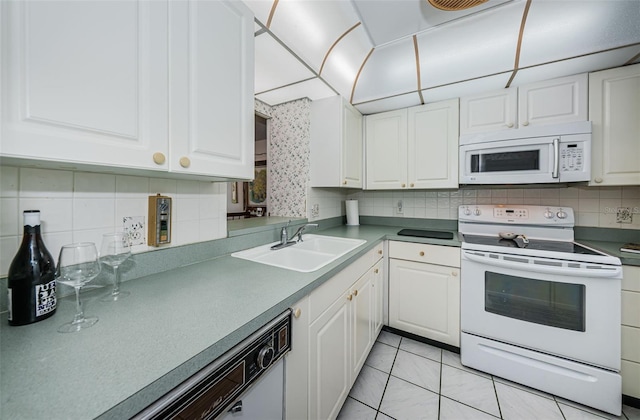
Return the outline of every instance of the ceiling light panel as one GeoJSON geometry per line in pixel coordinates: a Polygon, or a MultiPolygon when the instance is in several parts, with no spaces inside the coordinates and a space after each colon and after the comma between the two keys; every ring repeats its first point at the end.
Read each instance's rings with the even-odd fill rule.
{"type": "Polygon", "coordinates": [[[500,74],[474,79],[434,88],[421,90],[425,103],[437,102],[443,100],[451,99],[464,96],[468,96],[505,88],[512,73],[513,72],[506,72],[500,74]]]}
{"type": "Polygon", "coordinates": [[[519,30],[525,2],[514,2],[440,27],[417,36],[420,58],[422,88],[432,87],[504,72],[514,68],[519,30]]]}
{"type": "Polygon", "coordinates": [[[640,42],[640,3],[636,0],[602,1],[534,1],[531,6],[523,36],[520,66],[525,67],[599,51],[640,42]]]}
{"type": "Polygon", "coordinates": [[[364,115],[373,114],[392,110],[405,108],[420,105],[421,101],[417,92],[408,94],[400,95],[369,102],[357,104],[353,105],[364,115]]]}
{"type": "Polygon", "coordinates": [[[519,70],[514,79],[511,86],[516,86],[524,84],[576,74],[589,72],[609,68],[617,67],[625,64],[640,51],[640,46],[633,46],[575,58],[519,70]]]}
{"type": "Polygon", "coordinates": [[[269,34],[265,33],[255,37],[255,92],[258,93],[314,77],[316,75],[311,71],[292,55],[269,34]]]}
{"type": "Polygon", "coordinates": [[[363,102],[410,92],[417,90],[417,75],[415,53],[412,37],[375,49],[367,61],[363,68],[355,88],[353,102],[363,102]]]}
{"type": "Polygon", "coordinates": [[[360,25],[344,37],[333,49],[325,62],[321,76],[337,90],[343,97],[348,98],[351,96],[351,91],[355,80],[362,64],[371,50],[371,46],[368,37],[361,25],[360,25]]]}
{"type": "Polygon", "coordinates": [[[461,11],[443,11],[432,6],[426,0],[396,1],[351,0],[361,18],[375,46],[379,46],[432,28],[442,24],[483,10],[511,0],[491,0],[477,7],[461,11]]]}
{"type": "Polygon", "coordinates": [[[349,1],[318,1],[280,0],[273,18],[270,29],[273,33],[289,46],[297,55],[316,71],[318,72],[326,54],[337,39],[360,21],[349,1]]]}
{"type": "Polygon", "coordinates": [[[327,97],[334,96],[336,93],[319,78],[313,78],[315,79],[308,80],[258,95],[255,95],[257,99],[272,106],[306,97],[312,100],[322,99],[327,97]]]}

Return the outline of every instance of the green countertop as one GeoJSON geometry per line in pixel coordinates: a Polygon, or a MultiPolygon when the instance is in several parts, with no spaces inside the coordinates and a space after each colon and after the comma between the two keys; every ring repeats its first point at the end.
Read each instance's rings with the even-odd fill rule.
{"type": "Polygon", "coordinates": [[[125,282],[121,288],[131,292],[130,296],[119,302],[100,302],[97,298],[108,291],[101,289],[83,293],[86,314],[98,316],[100,320],[94,327],[75,334],[62,334],[55,331],[58,326],[72,319],[76,303],[70,298],[60,299],[57,312],[49,319],[23,327],[8,327],[5,313],[0,322],[0,387],[1,397],[0,418],[5,419],[56,419],[127,418],[135,414],[224,353],[271,319],[275,317],[385,238],[458,246],[457,234],[453,240],[419,240],[394,235],[401,228],[386,226],[341,226],[323,230],[321,234],[366,239],[366,243],[336,261],[312,273],[300,273],[234,258],[228,255],[125,282]]]}
{"type": "MultiPolygon", "coordinates": [[[[322,230],[320,234],[368,240],[365,244],[334,262],[312,273],[301,273],[246,261],[226,255],[125,282],[121,288],[132,293],[127,299],[113,303],[99,302],[98,297],[107,292],[106,288],[83,293],[86,315],[98,315],[100,320],[94,327],[76,334],[59,334],[55,328],[73,318],[75,307],[72,297],[60,299],[56,314],[45,321],[22,327],[8,327],[5,313],[0,321],[0,419],[123,419],[134,415],[231,348],[372,248],[378,241],[386,239],[451,246],[461,246],[456,232],[453,240],[422,239],[396,235],[401,227],[386,225],[363,225],[359,226],[340,226],[322,230]]],[[[620,242],[579,241],[619,257],[625,264],[640,265],[640,255],[619,252],[620,242]]],[[[435,225],[435,230],[446,230],[435,225]]]]}

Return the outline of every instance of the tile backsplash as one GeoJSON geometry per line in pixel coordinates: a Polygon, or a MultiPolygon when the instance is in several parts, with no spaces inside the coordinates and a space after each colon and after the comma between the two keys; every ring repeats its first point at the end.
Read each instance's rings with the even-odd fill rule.
{"type": "Polygon", "coordinates": [[[374,191],[366,191],[311,188],[308,194],[307,217],[311,220],[345,215],[344,200],[356,198],[359,202],[359,213],[364,216],[373,216],[442,219],[457,219],[458,206],[462,204],[521,204],[571,207],[576,213],[576,226],[633,229],[640,229],[640,186],[614,187],[561,186],[540,188],[531,187],[502,189],[498,188],[466,187],[455,190],[374,191]],[[617,221],[617,213],[619,208],[628,209],[631,214],[631,223],[621,223],[617,221]],[[313,205],[318,203],[319,213],[317,217],[312,214],[313,205]],[[398,212],[398,203],[402,200],[402,212],[398,212]]]}
{"type": "Polygon", "coordinates": [[[173,209],[172,227],[173,237],[170,247],[226,237],[226,183],[220,183],[70,171],[7,166],[1,166],[0,174],[0,277],[6,276],[10,263],[21,240],[23,228],[22,210],[37,209],[41,211],[43,237],[48,249],[56,259],[61,246],[68,243],[86,241],[94,242],[99,248],[102,234],[124,228],[124,218],[131,217],[135,221],[144,221],[144,244],[133,246],[133,252],[143,252],[154,248],[146,246],[146,224],[148,217],[148,196],[159,193],[171,197],[173,209]]]}

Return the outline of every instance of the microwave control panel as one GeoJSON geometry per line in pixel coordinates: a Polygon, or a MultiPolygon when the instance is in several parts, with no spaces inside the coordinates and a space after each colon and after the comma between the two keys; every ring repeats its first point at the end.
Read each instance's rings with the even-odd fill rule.
{"type": "Polygon", "coordinates": [[[584,144],[583,142],[573,142],[569,143],[560,143],[560,171],[565,172],[569,172],[576,171],[580,172],[584,170],[584,163],[585,159],[584,144]]]}

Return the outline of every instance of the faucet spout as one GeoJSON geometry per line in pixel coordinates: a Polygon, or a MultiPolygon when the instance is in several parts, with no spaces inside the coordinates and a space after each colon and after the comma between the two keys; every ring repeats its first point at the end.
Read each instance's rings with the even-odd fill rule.
{"type": "Polygon", "coordinates": [[[309,223],[300,227],[292,237],[293,238],[297,238],[296,242],[303,242],[302,235],[306,228],[313,227],[317,228],[319,224],[313,223],[309,223]]]}

